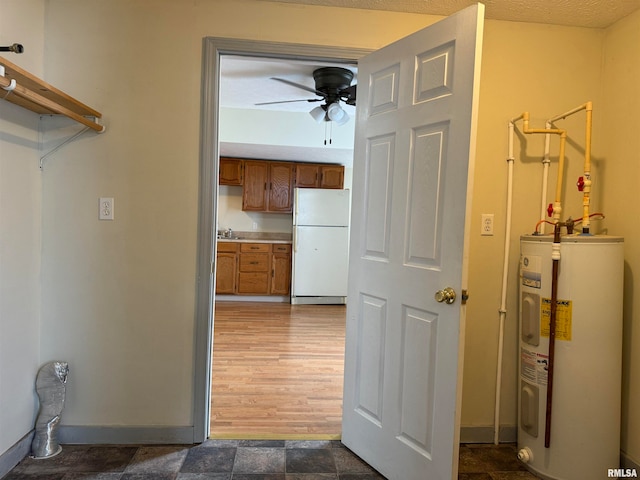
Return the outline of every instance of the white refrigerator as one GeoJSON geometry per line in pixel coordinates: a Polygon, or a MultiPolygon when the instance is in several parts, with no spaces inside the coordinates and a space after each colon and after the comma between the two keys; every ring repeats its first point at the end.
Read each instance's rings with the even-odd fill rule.
{"type": "Polygon", "coordinates": [[[333,189],[296,188],[294,194],[292,274],[291,304],[345,304],[347,295],[350,204],[350,191],[333,189]]]}

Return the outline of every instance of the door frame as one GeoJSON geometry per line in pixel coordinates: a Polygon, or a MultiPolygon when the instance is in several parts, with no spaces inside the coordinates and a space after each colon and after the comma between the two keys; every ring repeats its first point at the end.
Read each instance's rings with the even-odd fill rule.
{"type": "Polygon", "coordinates": [[[198,233],[195,324],[194,335],[194,388],[193,407],[194,443],[200,443],[207,439],[209,433],[212,359],[213,355],[214,308],[215,300],[215,261],[218,187],[219,153],[219,122],[220,58],[222,54],[297,60],[314,60],[339,64],[356,64],[361,57],[369,53],[372,49],[348,48],[336,46],[326,46],[216,37],[204,37],[203,44],[201,101],[201,114],[198,233]]]}

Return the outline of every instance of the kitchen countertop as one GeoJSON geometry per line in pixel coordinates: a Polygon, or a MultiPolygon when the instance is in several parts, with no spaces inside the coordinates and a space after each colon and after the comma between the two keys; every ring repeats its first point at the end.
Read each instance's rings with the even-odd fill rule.
{"type": "Polygon", "coordinates": [[[223,237],[218,234],[218,242],[225,242],[250,243],[269,243],[292,244],[292,233],[272,232],[261,232],[249,231],[251,232],[234,231],[232,238],[223,237]]]}

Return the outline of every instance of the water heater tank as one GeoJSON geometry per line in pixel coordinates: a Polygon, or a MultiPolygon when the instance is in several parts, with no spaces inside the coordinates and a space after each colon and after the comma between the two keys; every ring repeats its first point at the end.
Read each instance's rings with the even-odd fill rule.
{"type": "Polygon", "coordinates": [[[520,307],[518,441],[519,456],[531,472],[544,479],[563,480],[599,480],[607,477],[608,469],[619,467],[620,446],[623,280],[623,239],[619,237],[568,235],[562,237],[561,242],[558,279],[552,410],[549,447],[545,448],[545,433],[552,270],[552,236],[521,236],[520,285],[520,307]]]}

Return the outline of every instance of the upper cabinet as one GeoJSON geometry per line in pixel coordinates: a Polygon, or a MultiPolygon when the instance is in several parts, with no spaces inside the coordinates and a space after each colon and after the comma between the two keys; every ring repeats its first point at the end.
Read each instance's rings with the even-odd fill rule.
{"type": "Polygon", "coordinates": [[[295,164],[287,162],[279,162],[244,160],[243,204],[242,209],[246,211],[260,211],[280,213],[291,213],[293,202],[293,185],[295,164]]]}
{"type": "Polygon", "coordinates": [[[241,186],[243,183],[243,160],[235,158],[222,157],[220,158],[219,177],[219,184],[224,185],[241,186]]]}
{"type": "Polygon", "coordinates": [[[296,166],[296,173],[295,186],[301,188],[315,188],[342,189],[344,185],[344,166],[340,165],[317,164],[307,163],[298,163],[296,166]]]}
{"type": "Polygon", "coordinates": [[[291,213],[293,209],[293,191],[294,187],[309,188],[344,189],[344,166],[331,164],[301,163],[220,157],[219,180],[220,185],[243,186],[242,210],[279,213],[291,213]]]}
{"type": "Polygon", "coordinates": [[[329,189],[342,189],[344,184],[344,166],[338,165],[322,165],[320,168],[320,174],[319,187],[329,189]]]}

